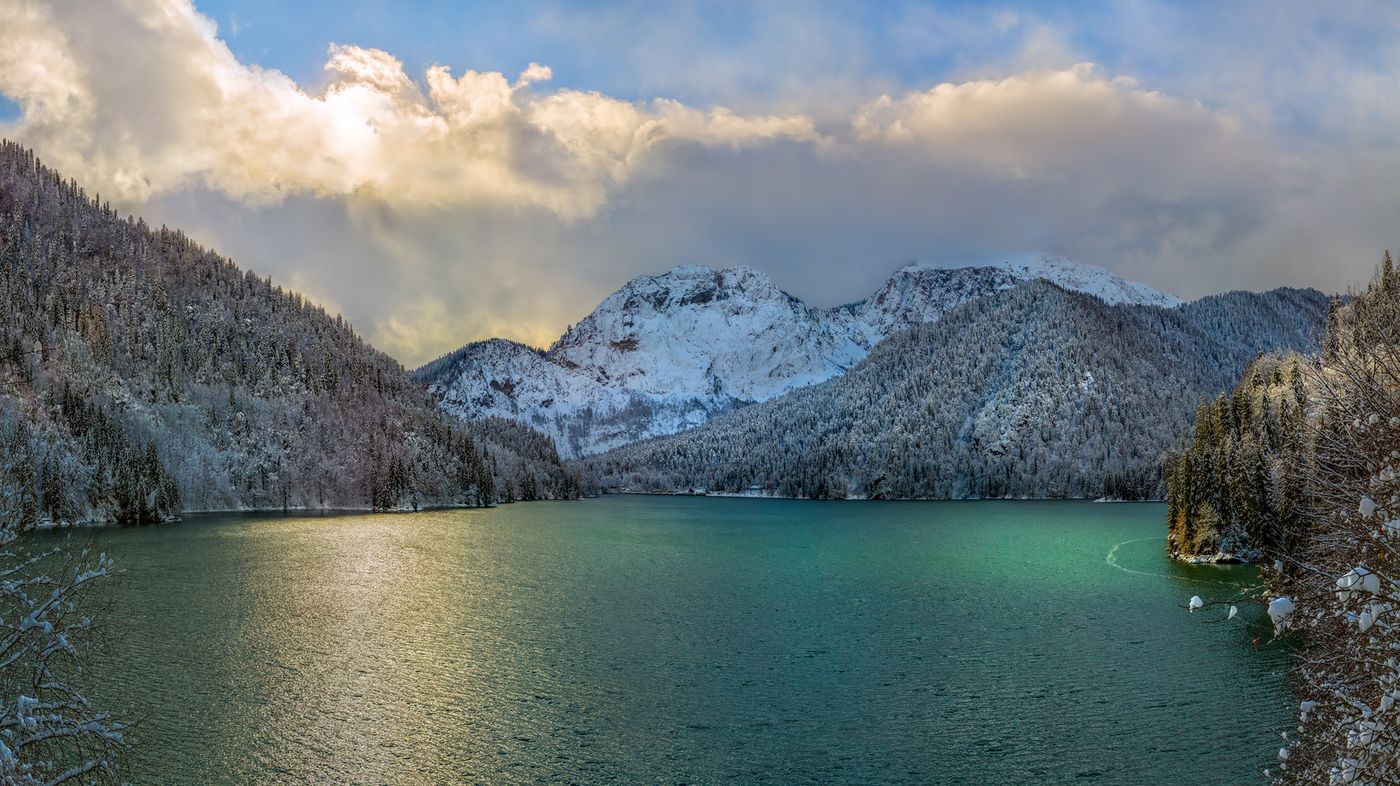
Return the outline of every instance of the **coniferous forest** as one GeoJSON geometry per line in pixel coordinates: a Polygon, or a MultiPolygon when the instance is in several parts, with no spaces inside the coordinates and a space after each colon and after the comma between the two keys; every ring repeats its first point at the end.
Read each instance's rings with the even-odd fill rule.
{"type": "Polygon", "coordinates": [[[1294,354],[1269,354],[1251,364],[1234,391],[1198,405],[1192,441],[1186,449],[1167,458],[1166,471],[1170,550],[1173,555],[1221,560],[1253,561],[1294,548],[1304,522],[1307,383],[1309,360],[1294,354]]]}
{"type": "Polygon", "coordinates": [[[343,319],[199,246],[182,233],[117,215],[104,201],[46,167],[27,149],[7,141],[0,148],[0,439],[7,447],[0,468],[0,487],[14,501],[21,523],[105,521],[139,523],[166,520],[185,510],[340,508],[398,509],[577,496],[583,486],[540,435],[507,422],[460,423],[438,415],[423,389],[392,359],[366,344],[343,319]]]}

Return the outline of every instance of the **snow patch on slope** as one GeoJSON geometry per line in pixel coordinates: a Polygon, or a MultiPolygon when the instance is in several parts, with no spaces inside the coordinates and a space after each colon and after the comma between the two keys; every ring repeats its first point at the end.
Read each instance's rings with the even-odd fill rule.
{"type": "Polygon", "coordinates": [[[1177,297],[1137,282],[1128,281],[1101,267],[1078,263],[1066,257],[1036,254],[1018,257],[994,263],[991,267],[1005,271],[1019,280],[1039,279],[1053,283],[1065,289],[1095,296],[1110,304],[1144,305],[1171,308],[1183,305],[1184,301],[1177,297]]]}
{"type": "Polygon", "coordinates": [[[565,458],[605,450],[639,439],[638,435],[671,434],[703,423],[718,412],[733,408],[732,403],[682,395],[650,397],[622,388],[601,383],[583,369],[550,358],[547,353],[501,338],[471,344],[415,373],[426,382],[444,412],[465,420],[494,416],[516,420],[548,435],[565,458]]]}

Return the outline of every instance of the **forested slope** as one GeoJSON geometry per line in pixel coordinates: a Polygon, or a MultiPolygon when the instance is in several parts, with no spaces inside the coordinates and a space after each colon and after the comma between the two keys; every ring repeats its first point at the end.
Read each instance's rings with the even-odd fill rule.
{"type": "Polygon", "coordinates": [[[580,463],[608,489],[757,491],[785,496],[901,498],[1163,496],[1162,469],[1166,454],[1189,435],[1198,401],[1232,385],[1246,365],[1261,352],[1279,347],[1312,348],[1323,321],[1327,299],[1315,291],[1282,289],[1266,293],[1228,293],[1171,309],[1140,305],[1115,305],[1041,281],[1028,281],[1002,293],[969,301],[930,324],[917,326],[884,341],[846,375],[721,417],[687,433],[631,444],[580,463]]]}
{"type": "Polygon", "coordinates": [[[577,494],[577,483],[537,435],[522,427],[496,422],[462,424],[439,416],[427,395],[393,359],[369,346],[337,316],[195,244],[179,231],[149,228],[141,219],[126,219],[37,161],[30,151],[9,142],[0,145],[0,441],[6,449],[0,470],[0,493],[24,501],[21,525],[42,521],[152,521],[189,509],[360,507],[384,509],[577,494]]]}

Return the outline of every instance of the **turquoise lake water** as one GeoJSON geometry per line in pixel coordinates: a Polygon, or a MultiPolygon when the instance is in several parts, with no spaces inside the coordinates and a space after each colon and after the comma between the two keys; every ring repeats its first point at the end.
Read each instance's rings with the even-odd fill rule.
{"type": "Polygon", "coordinates": [[[1174,566],[1163,555],[1163,505],[1064,502],[817,502],[711,498],[609,497],[594,500],[408,514],[294,517],[206,515],[176,525],[102,531],[97,535],[125,573],[115,585],[103,658],[89,666],[94,698],[139,720],[129,776],[134,783],[231,784],[663,783],[1260,784],[1293,713],[1283,674],[1288,658],[1253,605],[1226,624],[1220,611],[1186,614],[1187,597],[1232,598],[1254,577],[1250,568],[1174,566]]]}

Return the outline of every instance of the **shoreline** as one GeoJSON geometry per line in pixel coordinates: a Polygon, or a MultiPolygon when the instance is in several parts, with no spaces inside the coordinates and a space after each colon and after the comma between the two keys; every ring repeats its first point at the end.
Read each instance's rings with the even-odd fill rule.
{"type": "MultiPolygon", "coordinates": [[[[693,497],[841,503],[846,502],[890,502],[907,503],[930,502],[1089,502],[1097,504],[1162,504],[1164,499],[1128,500],[1082,497],[973,497],[951,498],[893,498],[873,499],[862,496],[839,498],[817,498],[741,492],[655,491],[609,490],[572,499],[519,500],[487,505],[439,505],[378,510],[368,507],[342,507],[235,508],[184,510],[176,517],[157,522],[133,523],[94,520],[73,522],[41,522],[17,532],[25,533],[91,529],[128,528],[181,524],[188,515],[193,517],[236,514],[279,517],[296,515],[333,517],[364,514],[387,515],[452,510],[490,510],[506,505],[534,502],[573,502],[612,496],[665,497],[693,497]]],[[[1221,564],[1229,561],[1196,558],[1180,561],[1198,564],[1221,564]]]]}
{"type": "MultiPolygon", "coordinates": [[[[18,532],[52,532],[66,530],[149,527],[183,523],[185,516],[205,516],[235,514],[278,516],[302,515],[331,517],[364,514],[395,514],[452,510],[489,510],[508,504],[515,504],[520,501],[483,505],[438,505],[377,510],[369,507],[325,507],[297,506],[282,508],[240,508],[181,510],[179,516],[159,521],[140,523],[125,523],[109,520],[90,520],[71,522],[40,522],[18,532]]],[[[527,500],[532,501],[571,501],[567,500],[527,500]]]]}
{"type": "Polygon", "coordinates": [[[983,501],[1012,501],[1041,502],[1070,501],[1112,504],[1164,503],[1166,499],[1125,500],[1100,497],[1033,497],[1029,496],[1013,497],[930,497],[872,498],[865,496],[854,496],[839,498],[819,498],[748,492],[703,491],[699,490],[676,491],[646,490],[603,490],[598,496],[651,496],[674,497],[703,497],[834,502],[960,502],[983,501]]]}

